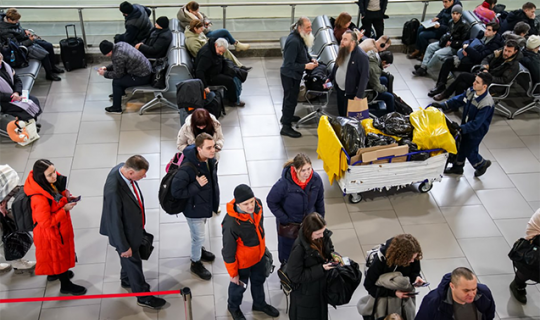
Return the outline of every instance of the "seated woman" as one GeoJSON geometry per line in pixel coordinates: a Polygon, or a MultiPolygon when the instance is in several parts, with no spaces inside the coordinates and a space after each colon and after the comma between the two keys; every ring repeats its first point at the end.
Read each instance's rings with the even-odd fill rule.
{"type": "MultiPolygon", "coordinates": [[[[200,49],[208,42],[208,37],[203,33],[204,27],[202,22],[198,20],[192,20],[189,25],[189,29],[186,29],[184,33],[185,35],[185,44],[192,57],[196,58],[200,49]]],[[[247,70],[251,70],[253,68],[243,66],[235,56],[227,49],[223,55],[223,57],[232,61],[237,66],[243,69],[247,70]]]]}
{"type": "Polygon", "coordinates": [[[147,58],[162,58],[166,56],[170,45],[172,41],[172,33],[169,27],[169,20],[166,16],[162,16],[157,19],[154,27],[151,31],[149,37],[142,42],[135,45],[135,48],[139,50],[147,58]]]}
{"type": "MultiPolygon", "coordinates": [[[[37,117],[43,112],[40,107],[39,100],[35,97],[30,95],[28,102],[22,102],[22,81],[15,73],[8,63],[3,61],[3,56],[0,52],[0,110],[2,113],[11,115],[17,117],[21,120],[26,121],[33,119],[37,121],[37,117]]],[[[39,127],[41,125],[35,124],[39,127]]]]}
{"type": "Polygon", "coordinates": [[[200,108],[195,110],[192,114],[187,117],[184,124],[179,131],[177,139],[177,149],[181,152],[188,146],[194,144],[196,136],[203,132],[207,133],[213,137],[215,142],[216,155],[216,159],[219,160],[219,151],[223,148],[224,138],[220,123],[216,118],[205,109],[200,108]]]}
{"type": "Polygon", "coordinates": [[[352,18],[350,14],[346,12],[341,12],[335,21],[334,26],[334,35],[339,44],[341,42],[342,36],[346,30],[350,30],[354,31],[355,26],[352,22],[352,18]]]}
{"type": "Polygon", "coordinates": [[[29,58],[34,59],[41,60],[43,66],[46,72],[46,80],[59,81],[62,79],[55,74],[62,73],[65,71],[59,68],[55,65],[55,59],[53,45],[50,43],[41,39],[32,33],[32,31],[21,28],[19,21],[22,15],[14,8],[9,8],[5,14],[0,14],[0,38],[5,39],[15,39],[20,45],[28,48],[29,52],[29,58]],[[47,53],[43,55],[45,50],[47,53]],[[42,47],[44,50],[38,47],[42,47]],[[31,48],[36,45],[36,47],[31,48]]]}
{"type": "Polygon", "coordinates": [[[197,20],[202,22],[204,26],[203,33],[209,38],[223,38],[227,39],[228,43],[235,46],[236,51],[243,51],[249,49],[250,45],[248,44],[244,44],[234,39],[228,30],[224,29],[210,30],[212,24],[205,14],[199,11],[199,5],[196,1],[191,1],[184,6],[180,8],[177,14],[177,17],[182,28],[187,29],[190,27],[190,22],[193,20],[197,20]]]}

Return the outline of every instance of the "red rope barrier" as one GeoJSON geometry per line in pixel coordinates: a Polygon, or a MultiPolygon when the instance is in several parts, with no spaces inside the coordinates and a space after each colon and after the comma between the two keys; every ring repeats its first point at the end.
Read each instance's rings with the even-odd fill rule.
{"type": "Polygon", "coordinates": [[[181,290],[171,290],[169,291],[146,292],[134,293],[110,294],[93,295],[71,296],[45,297],[20,298],[10,299],[0,299],[0,304],[5,303],[16,303],[27,302],[50,301],[78,300],[109,298],[137,297],[144,296],[158,295],[177,294],[181,294],[181,290]]]}

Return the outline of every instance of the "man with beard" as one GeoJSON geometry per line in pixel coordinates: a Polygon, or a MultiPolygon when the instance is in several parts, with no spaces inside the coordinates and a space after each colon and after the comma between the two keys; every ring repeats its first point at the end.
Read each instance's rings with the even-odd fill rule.
{"type": "Polygon", "coordinates": [[[359,100],[363,98],[369,79],[369,59],[365,52],[358,47],[358,38],[354,32],[348,30],[343,35],[335,65],[330,76],[326,82],[332,81],[337,93],[338,114],[344,118],[347,114],[347,106],[348,100],[359,100]]]}
{"type": "Polygon", "coordinates": [[[287,38],[284,48],[283,55],[283,63],[280,70],[281,80],[284,92],[281,122],[283,126],[280,132],[281,135],[297,138],[301,137],[301,133],[292,128],[292,122],[300,121],[300,117],[294,115],[295,110],[300,89],[300,84],[304,70],[312,70],[319,65],[317,61],[309,56],[307,48],[312,46],[314,41],[314,37],[312,33],[311,21],[306,17],[301,17],[297,22],[294,29],[287,38]]]}

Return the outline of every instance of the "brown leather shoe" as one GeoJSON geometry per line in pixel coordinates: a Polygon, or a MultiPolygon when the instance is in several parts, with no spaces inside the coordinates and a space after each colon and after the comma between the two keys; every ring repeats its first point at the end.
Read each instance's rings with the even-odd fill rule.
{"type": "Polygon", "coordinates": [[[443,93],[438,94],[433,97],[433,100],[437,101],[441,101],[446,99],[449,98],[445,95],[444,91],[443,93]]]}
{"type": "Polygon", "coordinates": [[[410,59],[414,59],[421,55],[421,52],[418,50],[416,50],[410,54],[407,55],[407,58],[410,59]]]}

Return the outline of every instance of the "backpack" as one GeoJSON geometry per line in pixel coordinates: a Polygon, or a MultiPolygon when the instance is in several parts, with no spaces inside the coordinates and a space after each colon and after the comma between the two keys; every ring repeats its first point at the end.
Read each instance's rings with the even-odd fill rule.
{"type": "Polygon", "coordinates": [[[169,65],[167,56],[163,58],[160,58],[155,61],[152,66],[152,71],[150,83],[151,86],[158,89],[164,89],[166,86],[166,75],[169,65]]]}
{"type": "Polygon", "coordinates": [[[414,110],[400,97],[394,93],[392,93],[394,97],[394,103],[395,111],[399,113],[404,115],[408,115],[412,113],[414,110]]]}
{"type": "Polygon", "coordinates": [[[420,23],[418,19],[414,18],[404,23],[402,36],[401,40],[403,44],[407,46],[415,44],[418,30],[420,26],[420,23]]]}
{"type": "Polygon", "coordinates": [[[174,198],[171,193],[171,188],[173,180],[175,176],[181,167],[188,166],[194,169],[197,175],[199,175],[199,171],[195,165],[189,162],[185,162],[178,167],[171,165],[167,173],[161,181],[160,187],[158,195],[159,201],[162,208],[165,212],[171,215],[175,215],[180,213],[184,211],[188,202],[189,198],[185,198],[179,199],[174,198]]]}
{"type": "Polygon", "coordinates": [[[385,257],[380,250],[384,245],[385,244],[380,244],[375,246],[371,249],[372,250],[367,251],[365,267],[364,274],[367,277],[368,270],[371,266],[376,256],[378,257],[380,261],[384,261],[385,257]]]}
{"type": "Polygon", "coordinates": [[[20,47],[17,42],[9,38],[3,41],[1,46],[0,51],[4,57],[4,61],[9,64],[13,68],[23,68],[28,66],[29,59],[28,58],[28,50],[24,47],[20,47]],[[14,61],[11,61],[12,53],[13,52],[14,61]]]}
{"type": "Polygon", "coordinates": [[[224,97],[224,93],[222,89],[215,91],[213,91],[215,94],[214,100],[213,98],[209,103],[204,105],[204,109],[205,109],[217,119],[219,119],[224,112],[223,113],[224,108],[224,104],[223,101],[224,97]]]}
{"type": "Polygon", "coordinates": [[[323,63],[319,63],[319,65],[304,76],[304,80],[307,90],[320,91],[325,91],[324,84],[328,77],[327,72],[327,65],[323,63]]]}
{"type": "MultiPolygon", "coordinates": [[[[16,194],[14,195],[13,200],[12,207],[11,207],[17,231],[20,232],[28,232],[33,230],[37,224],[33,222],[32,213],[31,203],[31,199],[32,195],[28,196],[24,191],[24,187],[20,187],[16,194]]],[[[48,199],[50,205],[52,205],[52,200],[48,199]]]]}
{"type": "Polygon", "coordinates": [[[170,171],[168,170],[175,170],[179,168],[184,158],[184,156],[181,152],[177,152],[174,157],[170,160],[165,169],[166,173],[170,171]]]}

